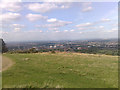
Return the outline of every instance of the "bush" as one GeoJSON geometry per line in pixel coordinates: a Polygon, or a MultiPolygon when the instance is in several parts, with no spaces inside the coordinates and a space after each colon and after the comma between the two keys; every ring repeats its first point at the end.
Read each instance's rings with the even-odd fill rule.
{"type": "Polygon", "coordinates": [[[37,53],[39,52],[35,49],[37,48],[33,48],[29,49],[29,52],[32,53],[37,53]]]}
{"type": "Polygon", "coordinates": [[[55,54],[56,52],[55,51],[51,51],[51,53],[55,54]]]}

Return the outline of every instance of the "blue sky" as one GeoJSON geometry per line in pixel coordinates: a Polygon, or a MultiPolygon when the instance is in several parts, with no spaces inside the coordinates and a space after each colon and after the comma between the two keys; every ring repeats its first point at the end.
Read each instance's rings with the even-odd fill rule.
{"type": "Polygon", "coordinates": [[[2,14],[0,14],[0,19],[2,22],[0,24],[2,28],[0,33],[2,34],[2,38],[6,41],[32,41],[51,40],[72,40],[91,39],[95,39],[102,38],[100,39],[117,38],[118,36],[118,32],[117,28],[118,24],[118,3],[116,2],[83,2],[51,2],[35,2],[30,3],[26,2],[22,3],[17,3],[13,2],[5,3],[4,2],[0,4],[0,8],[2,9],[2,14]]]}

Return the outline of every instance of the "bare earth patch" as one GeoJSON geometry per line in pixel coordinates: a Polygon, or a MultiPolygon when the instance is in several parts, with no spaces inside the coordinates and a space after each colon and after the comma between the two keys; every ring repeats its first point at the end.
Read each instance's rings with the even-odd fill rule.
{"type": "Polygon", "coordinates": [[[3,56],[2,59],[2,71],[5,71],[6,70],[14,64],[12,60],[7,57],[3,56]]]}

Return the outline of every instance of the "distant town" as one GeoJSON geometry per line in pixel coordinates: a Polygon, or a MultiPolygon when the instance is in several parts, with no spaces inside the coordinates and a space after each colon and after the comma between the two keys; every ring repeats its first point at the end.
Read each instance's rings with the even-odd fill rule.
{"type": "Polygon", "coordinates": [[[96,53],[112,55],[118,55],[118,40],[116,39],[105,39],[107,40],[103,39],[105,40],[101,39],[97,39],[99,40],[78,40],[68,41],[70,40],[63,41],[65,40],[61,41],[44,41],[28,42],[12,42],[6,43],[6,45],[8,49],[9,52],[16,52],[14,51],[21,52],[21,53],[28,52],[29,50],[33,50],[35,52],[47,52],[51,51],[66,52],[76,52],[87,53],[91,53],[96,54],[96,53]]]}

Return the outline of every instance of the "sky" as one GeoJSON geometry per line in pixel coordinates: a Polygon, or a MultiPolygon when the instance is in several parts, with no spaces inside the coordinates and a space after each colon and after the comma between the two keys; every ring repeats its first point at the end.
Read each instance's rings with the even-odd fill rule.
{"type": "Polygon", "coordinates": [[[77,40],[96,39],[104,39],[117,38],[118,36],[118,3],[116,2],[4,2],[0,3],[0,9],[2,9],[2,11],[0,15],[0,28],[1,26],[0,32],[1,36],[4,40],[8,42],[13,41],[34,41],[63,40],[77,40]]]}

